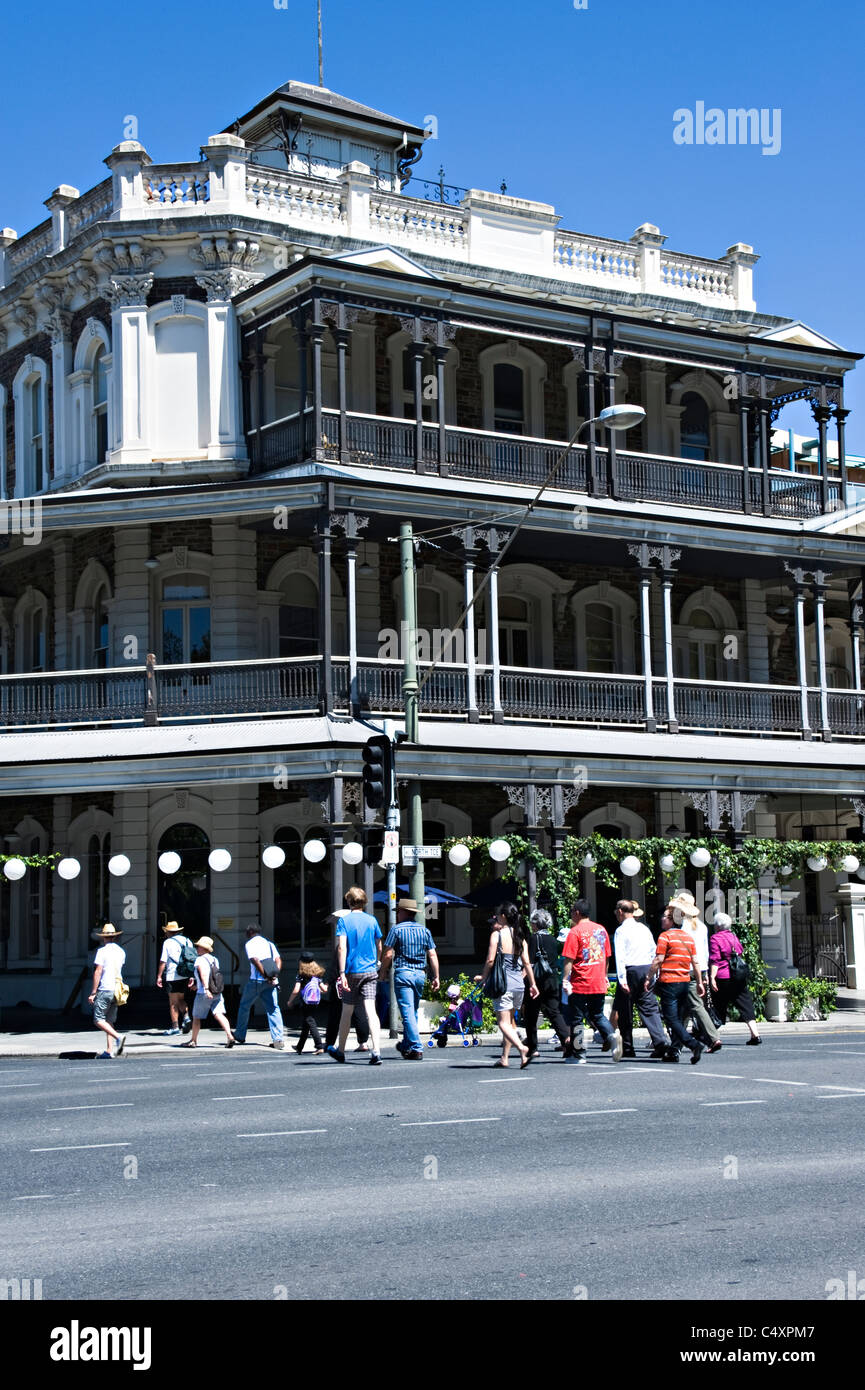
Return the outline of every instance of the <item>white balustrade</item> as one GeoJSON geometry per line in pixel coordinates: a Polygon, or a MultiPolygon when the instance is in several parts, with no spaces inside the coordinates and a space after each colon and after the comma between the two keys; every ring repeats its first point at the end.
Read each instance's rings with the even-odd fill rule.
{"type": "Polygon", "coordinates": [[[108,178],[90,190],[69,207],[66,213],[66,240],[67,244],[85,228],[102,219],[110,216],[113,208],[112,179],[108,178]]]}
{"type": "Polygon", "coordinates": [[[374,235],[385,241],[395,240],[410,243],[426,242],[437,248],[456,248],[464,252],[466,237],[466,218],[464,213],[441,204],[397,195],[372,195],[370,210],[370,224],[374,235]]]}
{"type": "Polygon", "coordinates": [[[246,192],[247,203],[269,215],[282,215],[291,220],[295,218],[332,226],[342,223],[345,217],[340,186],[332,183],[321,182],[282,171],[251,166],[247,169],[246,192]]]}
{"type": "MultiPolygon", "coordinates": [[[[634,282],[638,277],[638,267],[636,254],[632,245],[600,238],[591,238],[565,231],[556,234],[554,246],[554,264],[557,270],[567,272],[579,278],[598,277],[607,282],[617,280],[634,282]]],[[[632,284],[627,288],[637,288],[632,284]]]]}
{"type": "Polygon", "coordinates": [[[208,201],[208,168],[205,162],[194,162],[185,164],[151,165],[143,170],[143,179],[145,204],[149,211],[162,207],[170,207],[173,214],[180,206],[192,208],[208,201]]]}
{"type": "Polygon", "coordinates": [[[685,297],[697,297],[703,300],[733,301],[734,297],[732,287],[732,276],[729,267],[705,259],[681,256],[674,253],[662,253],[660,263],[661,285],[667,292],[685,297]]]}

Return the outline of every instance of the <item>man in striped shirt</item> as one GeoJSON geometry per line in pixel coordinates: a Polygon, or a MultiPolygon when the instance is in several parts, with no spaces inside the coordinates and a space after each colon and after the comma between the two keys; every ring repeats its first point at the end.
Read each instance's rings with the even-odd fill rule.
{"type": "Polygon", "coordinates": [[[651,987],[655,977],[659,977],[659,989],[663,1016],[674,1044],[662,1060],[669,1062],[679,1062],[678,1047],[687,1047],[692,1053],[691,1064],[698,1063],[703,1050],[702,1045],[685,1029],[684,1020],[688,1012],[689,983],[693,979],[700,997],[705,993],[699,968],[694,937],[676,924],[669,910],[662,919],[663,930],[657,944],[656,953],[647,980],[647,987],[651,987]]]}
{"type": "Polygon", "coordinates": [[[439,988],[439,964],[434,942],[429,929],[415,921],[418,906],[415,899],[399,899],[397,907],[397,922],[385,941],[379,979],[387,980],[392,960],[394,967],[394,989],[404,1028],[403,1040],[395,1045],[406,1061],[423,1060],[423,1047],[419,1036],[417,1011],[427,976],[427,961],[429,965],[431,989],[439,988]]]}

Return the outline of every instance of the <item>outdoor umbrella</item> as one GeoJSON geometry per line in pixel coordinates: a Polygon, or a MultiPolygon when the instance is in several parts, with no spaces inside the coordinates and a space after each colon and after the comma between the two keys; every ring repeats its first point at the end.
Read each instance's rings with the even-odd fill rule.
{"type": "MultiPolygon", "coordinates": [[[[425,892],[424,903],[428,905],[434,902],[443,906],[472,906],[471,902],[464,898],[459,897],[429,885],[425,892]]],[[[373,902],[382,905],[386,905],[388,901],[388,895],[386,890],[379,890],[374,894],[373,902]]],[[[407,883],[397,884],[397,892],[404,896],[409,896],[409,887],[407,883]]]]}

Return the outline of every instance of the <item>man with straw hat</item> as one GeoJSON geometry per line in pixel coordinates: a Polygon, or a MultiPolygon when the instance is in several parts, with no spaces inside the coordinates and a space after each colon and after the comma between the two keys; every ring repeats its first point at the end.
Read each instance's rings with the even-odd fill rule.
{"type": "Polygon", "coordinates": [[[165,937],[157,973],[156,986],[168,990],[171,1026],[163,1032],[165,1036],[187,1033],[193,1024],[187,996],[195,966],[195,950],[189,938],[182,933],[177,921],[168,921],[164,927],[165,937]]]}
{"type": "MultiPolygon", "coordinates": [[[[667,911],[671,913],[673,922],[693,936],[696,948],[698,966],[706,992],[704,998],[709,999],[708,986],[709,956],[708,929],[699,916],[699,910],[692,894],[685,890],[681,890],[669,901],[667,911]]],[[[697,990],[696,982],[691,978],[688,994],[688,1012],[695,1021],[707,1044],[710,1054],[720,1049],[722,1045],[718,1030],[697,990]]]]}
{"type": "Polygon", "coordinates": [[[645,923],[636,920],[643,917],[643,910],[636,901],[623,899],[618,902],[615,910],[618,926],[614,934],[613,945],[617,976],[617,988],[614,1007],[618,1017],[623,1044],[623,1058],[636,1058],[633,1042],[633,1008],[637,1008],[641,1021],[648,1030],[653,1046],[653,1057],[662,1058],[668,1050],[668,1041],[662,1024],[657,998],[653,991],[649,990],[646,983],[655,954],[655,940],[645,923]]]}
{"type": "Polygon", "coordinates": [[[384,944],[379,977],[383,982],[388,979],[391,961],[394,966],[394,991],[402,1019],[404,1033],[402,1041],[395,1045],[405,1060],[414,1061],[423,1059],[423,1049],[418,1026],[418,1006],[427,978],[428,965],[433,991],[439,987],[439,963],[434,941],[428,927],[417,923],[418,904],[413,898],[402,898],[397,903],[396,924],[391,930],[384,944]]]}
{"type": "Polygon", "coordinates": [[[127,1036],[119,1034],[113,1026],[116,1019],[118,1006],[115,997],[115,987],[122,974],[127,954],[116,942],[122,934],[110,923],[106,923],[100,931],[94,934],[101,944],[95,955],[93,985],[89,1000],[93,1007],[93,1023],[107,1038],[107,1050],[97,1055],[101,1058],[111,1058],[122,1054],[127,1036]],[[115,1045],[115,1051],[111,1050],[112,1041],[115,1045]]]}

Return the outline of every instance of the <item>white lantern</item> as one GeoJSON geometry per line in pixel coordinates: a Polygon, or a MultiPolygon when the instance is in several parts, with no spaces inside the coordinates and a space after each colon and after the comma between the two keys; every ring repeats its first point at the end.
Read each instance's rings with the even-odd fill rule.
{"type": "Polygon", "coordinates": [[[118,854],[111,857],[108,862],[108,871],[114,876],[121,877],[126,875],[131,870],[131,862],[127,856],[123,854],[118,854]]]}
{"type": "Polygon", "coordinates": [[[841,867],[844,872],[850,874],[854,874],[859,869],[860,863],[859,859],[855,855],[849,854],[844,856],[841,862],[841,867]]]}
{"type": "Polygon", "coordinates": [[[628,855],[621,860],[619,866],[621,873],[626,877],[634,877],[640,873],[641,869],[641,862],[635,855],[628,855]]]}
{"type": "Polygon", "coordinates": [[[584,856],[583,863],[583,867],[589,870],[593,870],[596,866],[596,860],[590,852],[584,856]]]}
{"type": "Polygon", "coordinates": [[[489,849],[489,855],[494,862],[504,862],[511,856],[511,848],[507,841],[502,839],[498,839],[491,842],[489,849]]]}
{"type": "Polygon", "coordinates": [[[78,860],[70,857],[60,860],[56,867],[56,871],[61,878],[65,880],[74,880],[80,874],[81,866],[78,860]]]}
{"type": "Polygon", "coordinates": [[[815,873],[821,872],[827,868],[827,859],[823,856],[810,856],[807,860],[808,867],[815,873]]]}
{"type": "Polygon", "coordinates": [[[305,842],[303,849],[303,855],[306,861],[312,864],[321,862],[325,857],[327,851],[324,843],[316,838],[305,842]]]}
{"type": "Polygon", "coordinates": [[[181,858],[176,852],[172,851],[162,852],[158,859],[158,866],[161,872],[167,875],[175,874],[181,868],[181,858]]]}
{"type": "Polygon", "coordinates": [[[269,845],[262,851],[262,860],[265,866],[270,869],[275,870],[279,868],[284,864],[286,857],[285,851],[280,847],[276,845],[269,845]]]}
{"type": "Polygon", "coordinates": [[[352,866],[359,864],[363,858],[363,846],[359,841],[346,843],[342,848],[342,857],[345,864],[352,866]]]}
{"type": "Polygon", "coordinates": [[[711,857],[710,851],[703,847],[699,847],[692,851],[689,857],[692,865],[696,868],[700,869],[704,868],[710,863],[711,857]]]}
{"type": "Polygon", "coordinates": [[[4,864],[3,869],[5,876],[11,881],[18,881],[23,877],[26,871],[26,864],[18,857],[8,859],[4,864]]]}
{"type": "Polygon", "coordinates": [[[208,862],[212,870],[218,873],[224,872],[231,866],[232,858],[230,852],[221,848],[216,848],[208,856],[208,862]]]}
{"type": "Polygon", "coordinates": [[[781,876],[788,877],[793,874],[793,866],[789,864],[785,864],[780,867],[779,872],[781,876]]]}
{"type": "Polygon", "coordinates": [[[661,858],[659,862],[661,870],[666,874],[672,874],[675,869],[675,857],[669,854],[665,854],[661,858]]]}
{"type": "Polygon", "coordinates": [[[863,866],[858,869],[856,873],[856,877],[865,882],[865,866],[863,866]]]}
{"type": "Polygon", "coordinates": [[[464,867],[470,861],[470,850],[465,844],[455,844],[448,852],[448,858],[451,864],[457,867],[464,867]]]}

